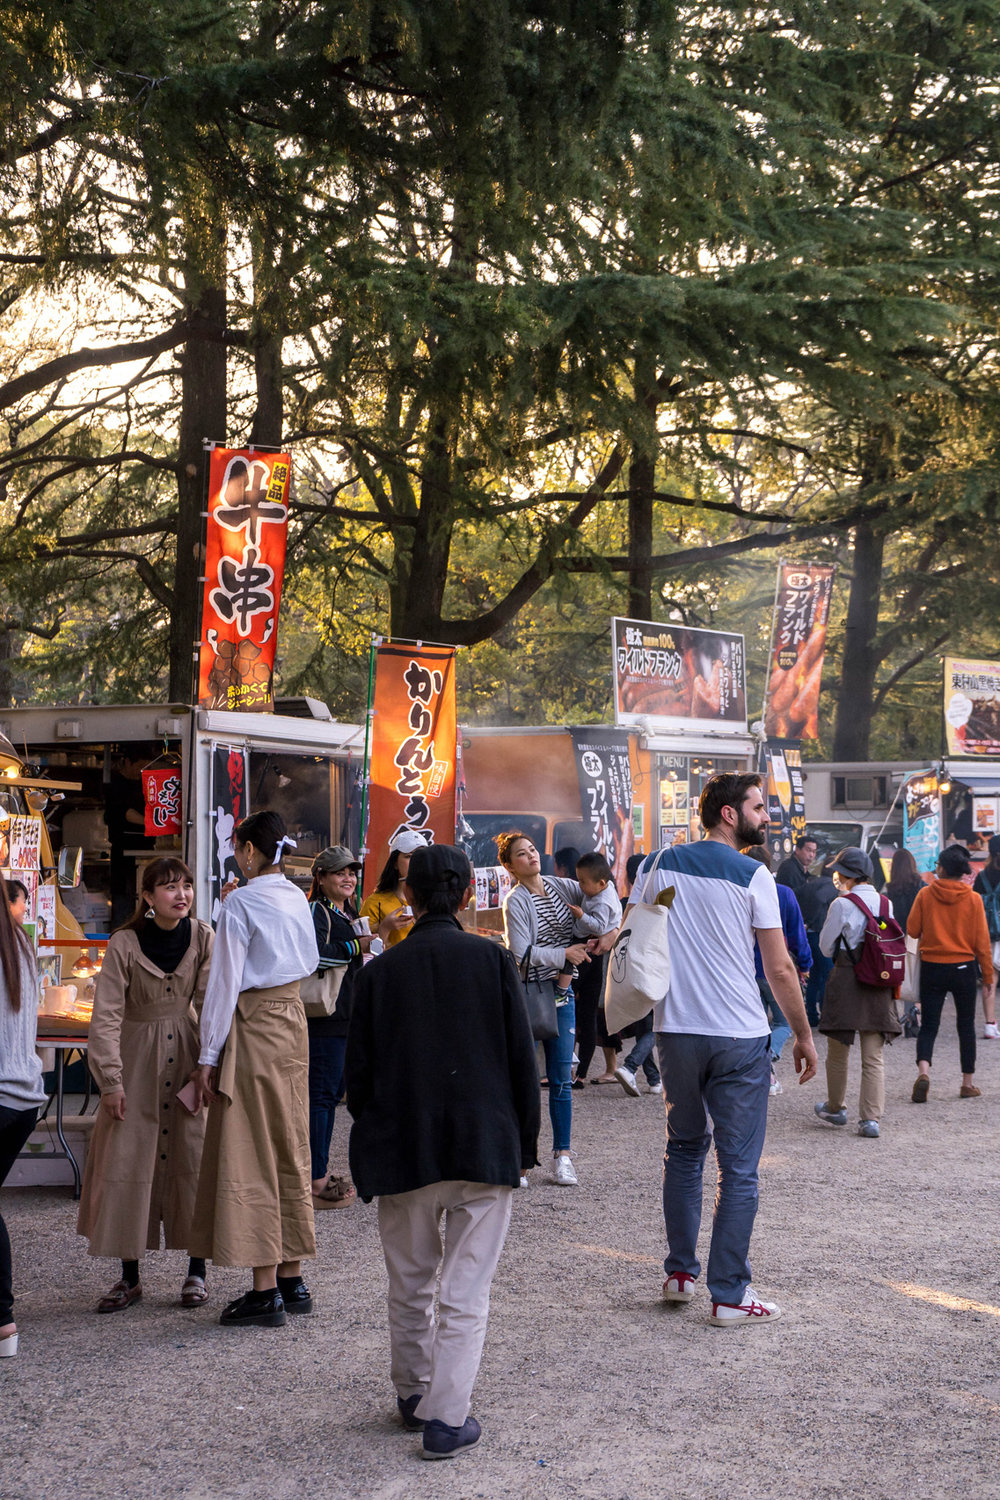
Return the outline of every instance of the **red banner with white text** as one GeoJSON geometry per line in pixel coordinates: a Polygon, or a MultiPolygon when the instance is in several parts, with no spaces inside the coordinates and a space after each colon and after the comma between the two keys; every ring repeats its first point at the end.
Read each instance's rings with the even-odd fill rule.
{"type": "Polygon", "coordinates": [[[369,814],[366,839],[365,892],[372,890],[388,855],[388,841],[407,827],[430,843],[455,843],[457,720],[455,694],[455,648],[382,643],[376,647],[374,702],[368,793],[369,814]]]}
{"type": "Polygon", "coordinates": [[[273,671],[285,556],[291,465],[289,455],[217,448],[211,450],[206,551],[199,671],[198,704],[202,708],[260,712],[273,712],[273,671]]]}

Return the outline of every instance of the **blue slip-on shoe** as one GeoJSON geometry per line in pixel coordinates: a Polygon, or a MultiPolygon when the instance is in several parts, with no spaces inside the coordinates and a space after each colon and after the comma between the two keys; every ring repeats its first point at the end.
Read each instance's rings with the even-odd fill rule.
{"type": "Polygon", "coordinates": [[[469,1417],[461,1427],[450,1426],[437,1419],[430,1419],[424,1424],[423,1437],[422,1458],[430,1460],[451,1458],[476,1445],[481,1438],[481,1428],[476,1419],[469,1417]]]}
{"type": "Polygon", "coordinates": [[[831,1111],[826,1102],[814,1104],[814,1111],[818,1118],[831,1125],[840,1126],[847,1125],[847,1115],[846,1106],[837,1111],[831,1111]]]}
{"type": "Polygon", "coordinates": [[[404,1427],[409,1431],[423,1431],[425,1424],[424,1420],[416,1416],[415,1411],[417,1406],[422,1398],[423,1392],[418,1392],[406,1398],[397,1397],[397,1408],[404,1427]]]}

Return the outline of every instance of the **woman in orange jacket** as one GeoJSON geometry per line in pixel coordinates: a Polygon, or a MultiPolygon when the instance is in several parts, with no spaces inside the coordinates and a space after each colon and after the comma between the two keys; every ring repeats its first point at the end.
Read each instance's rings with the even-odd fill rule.
{"type": "Polygon", "coordinates": [[[907,922],[907,933],[919,940],[921,1024],[917,1039],[918,1076],[912,1091],[912,1102],[925,1103],[929,1094],[931,1060],[945,998],[949,992],[954,995],[962,1074],[960,1098],[976,1098],[982,1093],[974,1082],[976,1055],[975,1013],[978,966],[982,976],[984,1003],[993,995],[994,981],[991,946],[982,899],[963,878],[972,874],[967,849],[955,844],[943,850],[938,861],[935,881],[918,892],[907,922]]]}

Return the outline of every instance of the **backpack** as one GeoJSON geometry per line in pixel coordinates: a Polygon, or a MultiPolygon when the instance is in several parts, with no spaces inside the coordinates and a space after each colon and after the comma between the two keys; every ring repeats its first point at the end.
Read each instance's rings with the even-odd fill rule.
{"type": "Polygon", "coordinates": [[[989,937],[992,942],[1000,941],[1000,883],[985,892],[980,892],[985,908],[989,937]]]}
{"type": "Polygon", "coordinates": [[[866,919],[866,928],[859,956],[854,960],[854,975],[860,984],[877,988],[891,988],[901,984],[905,976],[906,958],[906,940],[900,924],[890,915],[890,904],[885,896],[881,896],[878,918],[874,916],[864,901],[853,893],[844,893],[846,898],[862,911],[866,919]]]}

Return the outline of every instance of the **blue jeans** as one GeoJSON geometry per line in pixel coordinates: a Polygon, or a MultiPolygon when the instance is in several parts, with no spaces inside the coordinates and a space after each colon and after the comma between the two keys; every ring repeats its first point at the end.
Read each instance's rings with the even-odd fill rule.
{"type": "Polygon", "coordinates": [[[819,1020],[826,987],[833,965],[833,960],[822,953],[819,947],[819,932],[810,932],[807,935],[813,958],[813,962],[805,992],[805,1002],[808,1020],[811,1026],[816,1026],[819,1020]]]}
{"type": "Polygon", "coordinates": [[[651,1087],[660,1081],[659,1074],[652,1056],[655,1045],[655,1035],[653,1031],[651,1018],[647,1018],[648,1022],[645,1030],[639,1031],[637,1026],[634,1046],[624,1061],[624,1066],[633,1073],[637,1073],[640,1067],[644,1070],[647,1082],[651,1087]]]}
{"type": "Polygon", "coordinates": [[[341,1092],[346,1048],[346,1036],[316,1035],[310,1027],[308,1040],[309,1048],[309,1127],[312,1180],[327,1178],[336,1104],[341,1092]]]}
{"type": "Polygon", "coordinates": [[[553,1132],[553,1152],[566,1152],[570,1150],[572,1109],[571,1074],[575,1034],[575,1001],[571,999],[565,1004],[557,1007],[559,1035],[543,1042],[548,1090],[549,1113],[553,1132]]]}
{"type": "Polygon", "coordinates": [[[792,1034],[792,1030],[776,1001],[767,980],[758,980],[757,984],[766,1017],[771,1027],[770,1052],[775,1061],[779,1059],[784,1045],[792,1034]]]}
{"type": "Polygon", "coordinates": [[[696,1249],[702,1211],[702,1188],[705,1159],[711,1142],[708,1115],[713,1123],[718,1173],[715,1209],[706,1280],[713,1301],[739,1305],[750,1280],[749,1245],[758,1204],[758,1165],[765,1137],[770,1073],[769,1037],[743,1039],[659,1032],[656,1039],[665,1097],[667,1143],[664,1159],[663,1204],[668,1254],[663,1265],[668,1276],[680,1271],[696,1277],[701,1271],[696,1249]]]}

